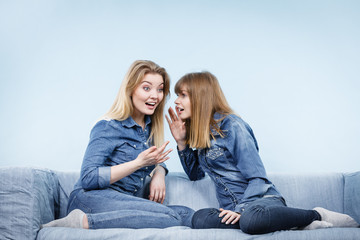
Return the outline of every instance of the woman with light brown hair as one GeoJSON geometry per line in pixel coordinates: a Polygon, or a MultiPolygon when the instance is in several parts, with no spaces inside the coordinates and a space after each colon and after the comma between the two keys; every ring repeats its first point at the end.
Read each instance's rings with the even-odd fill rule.
{"type": "Polygon", "coordinates": [[[69,227],[90,229],[109,228],[162,228],[181,225],[191,226],[191,220],[194,210],[181,206],[162,206],[165,198],[165,177],[167,170],[164,162],[169,159],[168,155],[172,149],[165,151],[168,142],[164,143],[163,118],[163,112],[166,98],[169,94],[170,79],[165,69],[151,61],[139,60],[132,64],[123,81],[114,103],[108,112],[96,123],[91,132],[90,139],[83,161],[80,177],[69,197],[68,208],[68,214],[65,218],[53,221],[42,227],[69,227]],[[143,196],[146,176],[151,176],[148,196],[143,196]]]}
{"type": "Polygon", "coordinates": [[[242,118],[235,114],[228,104],[216,77],[208,72],[187,73],[175,84],[175,91],[178,96],[175,102],[176,106],[176,114],[171,107],[169,111],[170,118],[166,116],[172,134],[177,143],[179,156],[183,167],[190,180],[197,180],[203,178],[206,172],[215,184],[220,209],[210,208],[200,210],[195,213],[192,220],[193,228],[228,228],[241,229],[244,233],[255,234],[260,234],[295,228],[313,229],[331,227],[355,227],[360,226],[350,216],[330,211],[319,207],[312,210],[299,209],[287,207],[284,199],[276,188],[267,177],[266,172],[258,152],[258,145],[252,129],[242,118]]]}

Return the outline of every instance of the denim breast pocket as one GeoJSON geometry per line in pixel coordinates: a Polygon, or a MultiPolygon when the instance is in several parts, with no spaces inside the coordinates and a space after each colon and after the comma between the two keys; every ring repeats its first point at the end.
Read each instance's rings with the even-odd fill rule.
{"type": "Polygon", "coordinates": [[[209,159],[214,160],[224,155],[224,151],[223,149],[218,147],[214,147],[214,148],[209,149],[206,154],[206,157],[209,159]]]}
{"type": "Polygon", "coordinates": [[[232,167],[230,162],[227,156],[227,153],[225,149],[221,147],[217,146],[214,146],[208,150],[205,155],[206,160],[207,158],[207,163],[209,166],[214,168],[220,171],[221,170],[231,169],[232,167]]]}
{"type": "Polygon", "coordinates": [[[139,153],[141,152],[140,147],[137,143],[127,142],[125,142],[119,146],[116,150],[116,158],[120,160],[120,162],[125,162],[130,161],[136,159],[139,153]]]}

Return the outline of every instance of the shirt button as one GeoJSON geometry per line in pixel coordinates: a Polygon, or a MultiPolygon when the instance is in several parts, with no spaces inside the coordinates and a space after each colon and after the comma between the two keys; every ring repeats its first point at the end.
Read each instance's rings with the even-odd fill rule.
{"type": "Polygon", "coordinates": [[[135,189],[134,192],[137,192],[137,189],[135,189]]]}
{"type": "Polygon", "coordinates": [[[227,188],[223,189],[226,191],[227,191],[227,188]]]}
{"type": "Polygon", "coordinates": [[[136,148],[136,145],[133,146],[136,148]]]}
{"type": "Polygon", "coordinates": [[[143,181],[143,178],[139,179],[142,181],[143,181]]]}
{"type": "Polygon", "coordinates": [[[145,167],[145,169],[148,169],[148,167],[145,167]]]}

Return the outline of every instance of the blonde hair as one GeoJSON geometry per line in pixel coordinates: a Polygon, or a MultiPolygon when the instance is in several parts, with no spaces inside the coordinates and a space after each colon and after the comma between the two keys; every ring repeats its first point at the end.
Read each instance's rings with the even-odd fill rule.
{"type": "Polygon", "coordinates": [[[158,74],[162,76],[164,83],[163,94],[164,92],[164,97],[155,110],[153,115],[150,116],[151,120],[151,131],[149,139],[153,145],[157,146],[161,146],[164,140],[164,127],[163,114],[166,100],[169,95],[170,79],[165,69],[159,66],[155,63],[151,61],[147,60],[136,60],[130,67],[128,71],[123,80],[117,95],[113,104],[107,113],[103,117],[102,119],[115,119],[121,121],[126,119],[133,114],[134,108],[132,103],[131,96],[134,90],[140,85],[146,74],[150,73],[154,74],[158,74]]]}
{"type": "Polygon", "coordinates": [[[178,95],[185,88],[190,99],[191,107],[191,118],[185,120],[186,130],[187,134],[186,139],[186,143],[190,145],[193,148],[210,148],[210,135],[214,140],[215,138],[211,131],[212,128],[223,137],[224,136],[222,132],[218,127],[217,122],[222,120],[215,121],[214,114],[216,112],[226,115],[233,113],[223,93],[216,77],[209,72],[198,72],[186,74],[175,84],[175,91],[178,95]]]}

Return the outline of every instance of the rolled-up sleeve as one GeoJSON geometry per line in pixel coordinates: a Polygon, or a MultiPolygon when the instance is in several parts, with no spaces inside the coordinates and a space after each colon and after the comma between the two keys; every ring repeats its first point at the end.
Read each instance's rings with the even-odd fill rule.
{"type": "Polygon", "coordinates": [[[169,171],[165,163],[164,162],[159,164],[159,165],[163,167],[165,171],[165,175],[167,175],[169,171]]]}

